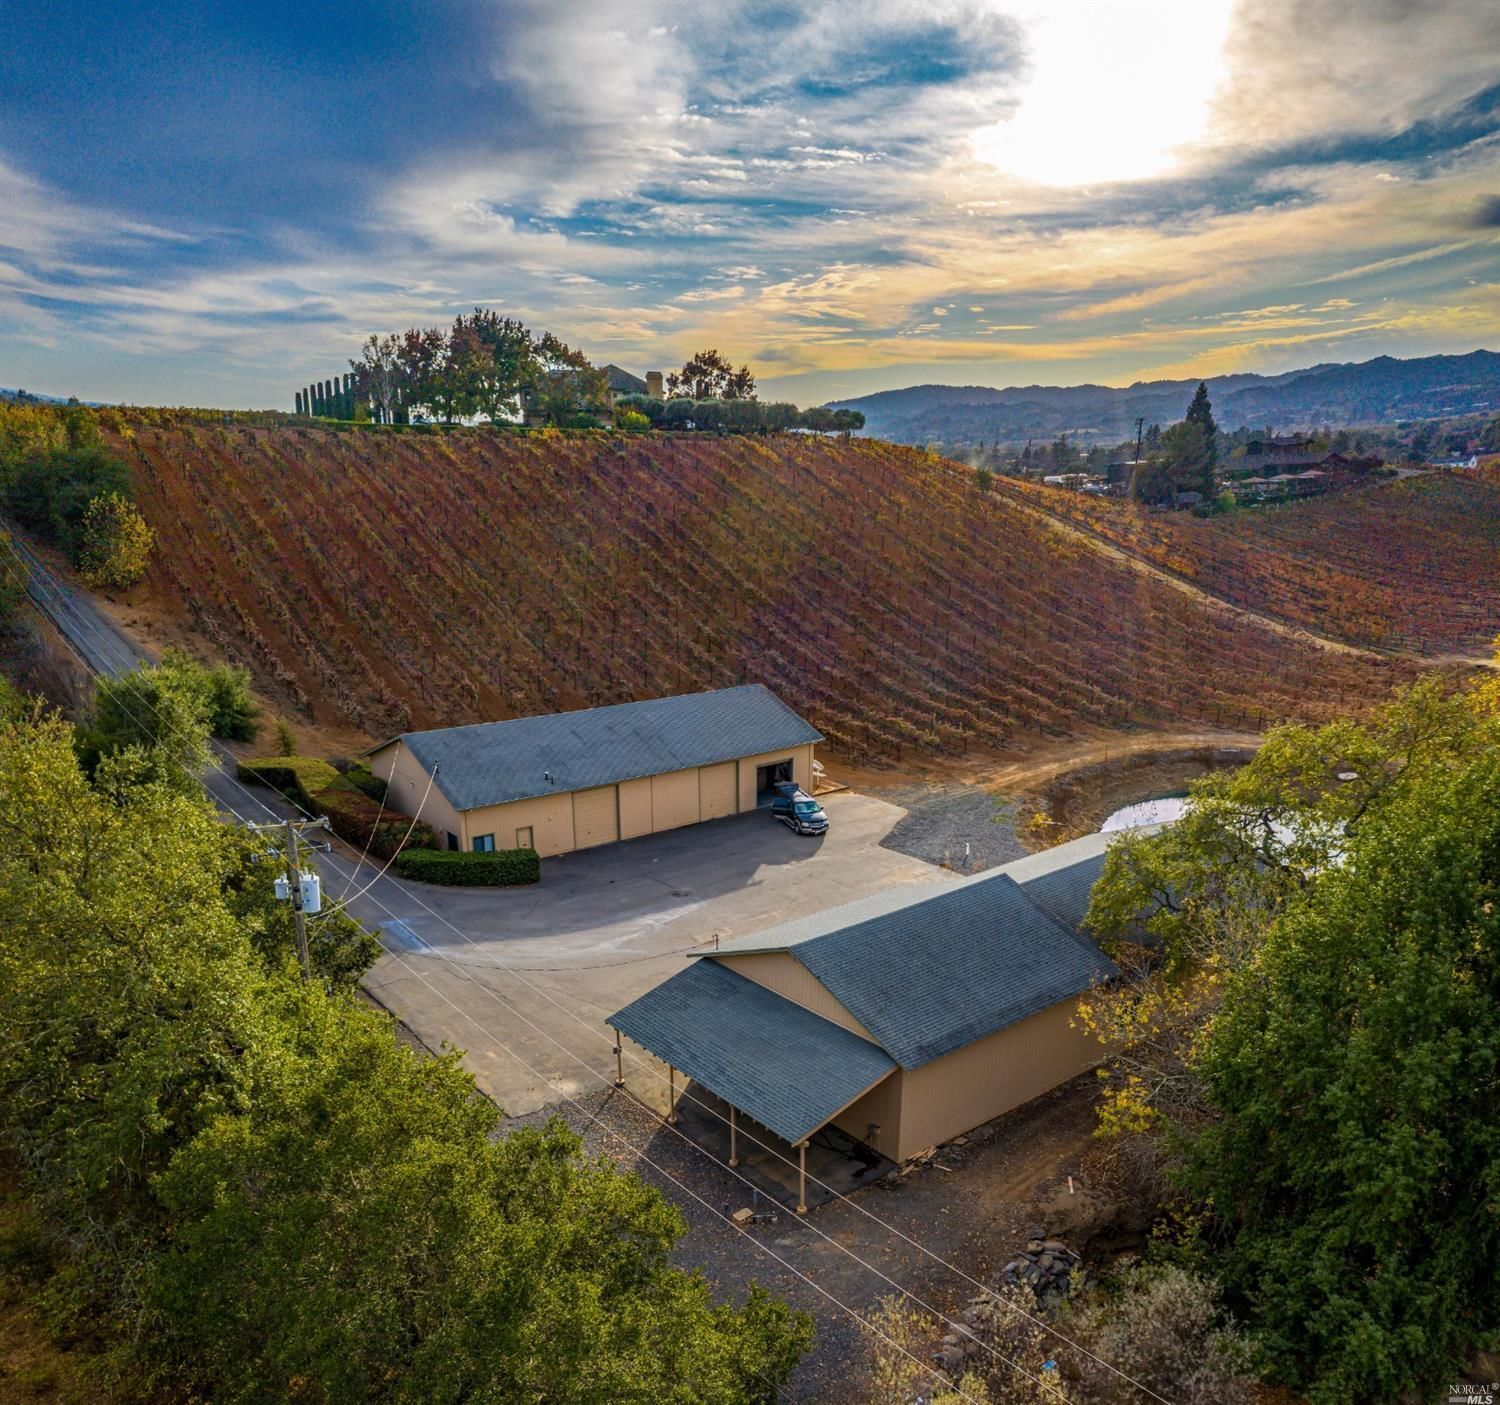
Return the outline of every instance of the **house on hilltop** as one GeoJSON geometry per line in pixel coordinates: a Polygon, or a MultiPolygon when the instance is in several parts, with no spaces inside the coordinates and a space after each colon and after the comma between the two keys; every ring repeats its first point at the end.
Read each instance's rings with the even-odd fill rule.
{"type": "Polygon", "coordinates": [[[663,397],[663,377],[660,371],[648,372],[644,380],[610,362],[601,369],[607,378],[608,388],[612,401],[622,395],[641,395],[659,399],[663,397]]]}
{"type": "Polygon", "coordinates": [[[1099,1064],[1105,1050],[1074,1023],[1079,996],[1118,972],[1080,928],[1112,835],[1093,835],[971,878],[901,887],[729,942],[689,959],[688,967],[608,1018],[609,1026],[729,1104],[733,1123],[743,1114],[798,1150],[805,1177],[805,1150],[811,1138],[832,1126],[890,1160],[899,1161],[970,1130],[1099,1064]]]}

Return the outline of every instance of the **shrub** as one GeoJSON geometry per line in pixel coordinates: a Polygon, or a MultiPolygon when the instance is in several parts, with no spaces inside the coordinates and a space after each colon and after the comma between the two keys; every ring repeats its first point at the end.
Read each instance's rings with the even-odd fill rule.
{"type": "Polygon", "coordinates": [[[239,741],[253,741],[259,730],[256,714],[257,709],[250,692],[250,678],[248,670],[241,666],[223,664],[206,669],[210,693],[209,723],[213,735],[220,738],[239,741]]]}
{"type": "Polygon", "coordinates": [[[20,523],[41,537],[76,554],[85,513],[95,499],[115,494],[129,503],[132,491],[129,471],[125,464],[96,444],[84,445],[29,455],[6,484],[6,505],[20,523]]]}
{"type": "Polygon", "coordinates": [[[367,765],[362,762],[351,765],[344,771],[344,779],[377,803],[384,804],[388,793],[388,783],[383,779],[373,774],[367,765]]]}
{"type": "Polygon", "coordinates": [[[437,832],[429,825],[386,810],[371,797],[350,786],[346,777],[312,796],[313,807],[328,818],[333,832],[350,844],[383,858],[390,858],[405,848],[435,848],[438,842],[437,832]]]}
{"type": "Polygon", "coordinates": [[[337,771],[327,762],[317,758],[283,756],[239,761],[236,773],[241,780],[256,781],[276,789],[290,800],[308,810],[316,809],[314,796],[332,786],[339,779],[337,771]]]}
{"type": "Polygon", "coordinates": [[[181,651],[168,648],[163,655],[162,664],[179,675],[202,694],[205,717],[212,736],[228,740],[253,741],[259,730],[256,715],[257,709],[250,692],[250,675],[245,667],[228,664],[203,666],[181,651]]]}
{"type": "Polygon", "coordinates": [[[77,537],[77,563],[86,582],[95,589],[126,589],[139,582],[148,567],[155,535],[138,509],[119,492],[109,492],[90,501],[84,511],[77,537]]]}
{"type": "Polygon", "coordinates": [[[396,870],[401,877],[417,881],[459,886],[509,886],[533,883],[539,880],[539,857],[534,849],[504,850],[487,853],[462,852],[408,848],[399,854],[396,860],[396,870]]]}

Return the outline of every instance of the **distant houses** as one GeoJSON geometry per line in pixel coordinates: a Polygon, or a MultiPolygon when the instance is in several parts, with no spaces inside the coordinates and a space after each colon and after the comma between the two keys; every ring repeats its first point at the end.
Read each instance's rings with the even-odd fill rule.
{"type": "Polygon", "coordinates": [[[662,400],[664,394],[663,377],[661,371],[649,371],[643,379],[610,362],[601,368],[606,377],[609,391],[612,401],[623,395],[640,395],[662,400]]]}

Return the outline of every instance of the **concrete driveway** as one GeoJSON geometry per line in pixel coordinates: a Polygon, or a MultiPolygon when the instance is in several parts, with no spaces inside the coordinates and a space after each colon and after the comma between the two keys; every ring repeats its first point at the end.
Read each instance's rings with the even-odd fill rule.
{"type": "MultiPolygon", "coordinates": [[[[482,1089],[511,1115],[523,1115],[560,1100],[553,1084],[569,1094],[594,1091],[615,1072],[611,1038],[603,1023],[609,1014],[681,968],[687,951],[857,899],[895,884],[943,878],[944,871],[879,844],[906,811],[868,796],[845,792],[824,797],[831,828],[823,838],[797,837],[762,811],[543,861],[539,885],[513,890],[454,889],[382,879],[351,907],[364,922],[382,927],[387,952],[365,981],[369,991],[433,1050],[444,1044],[461,1048],[482,1089]]],[[[335,854],[322,859],[328,898],[337,898],[351,875],[357,892],[369,881],[370,868],[354,877],[351,863],[335,854]]]]}

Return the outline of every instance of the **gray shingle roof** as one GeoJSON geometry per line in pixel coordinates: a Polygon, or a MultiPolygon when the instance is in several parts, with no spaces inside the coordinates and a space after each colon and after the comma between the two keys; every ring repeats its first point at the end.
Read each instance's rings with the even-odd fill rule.
{"type": "MultiPolygon", "coordinates": [[[[719,955],[788,949],[846,1007],[903,1068],[915,1068],[1064,1000],[1115,974],[1115,966],[1087,940],[1063,925],[1004,869],[957,881],[899,888],[721,945],[719,955]]],[[[1039,869],[1040,874],[1068,872],[1081,864],[1076,858],[1039,869]]],[[[1089,859],[1075,879],[1082,883],[1089,859]]]]}
{"type": "Polygon", "coordinates": [[[610,390],[616,393],[632,393],[644,395],[647,390],[647,384],[643,379],[611,363],[601,368],[605,375],[610,390]]]}
{"type": "Polygon", "coordinates": [[[400,739],[429,773],[437,766],[436,788],[461,811],[782,750],[822,740],[821,734],[760,683],[727,689],[512,720],[401,734],[400,739]]]}
{"type": "Polygon", "coordinates": [[[914,906],[862,921],[798,945],[794,954],[904,1068],[916,1068],[1075,995],[1116,973],[1111,962],[1037,906],[1007,874],[996,874],[974,883],[958,884],[914,906]]]}
{"type": "Polygon", "coordinates": [[[1092,940],[1082,929],[1094,886],[1102,872],[1108,848],[1125,833],[1152,834],[1163,828],[1161,824],[1135,826],[1132,830],[1092,834],[1007,864],[1003,869],[1021,885],[1029,897],[1067,928],[1078,933],[1092,945],[1092,940]]]}
{"type": "Polygon", "coordinates": [[[608,1023],[789,1142],[796,1143],[819,1128],[895,1068],[894,1062],[880,1049],[842,1027],[795,1004],[709,958],[698,961],[610,1017],[608,1023]]]}

